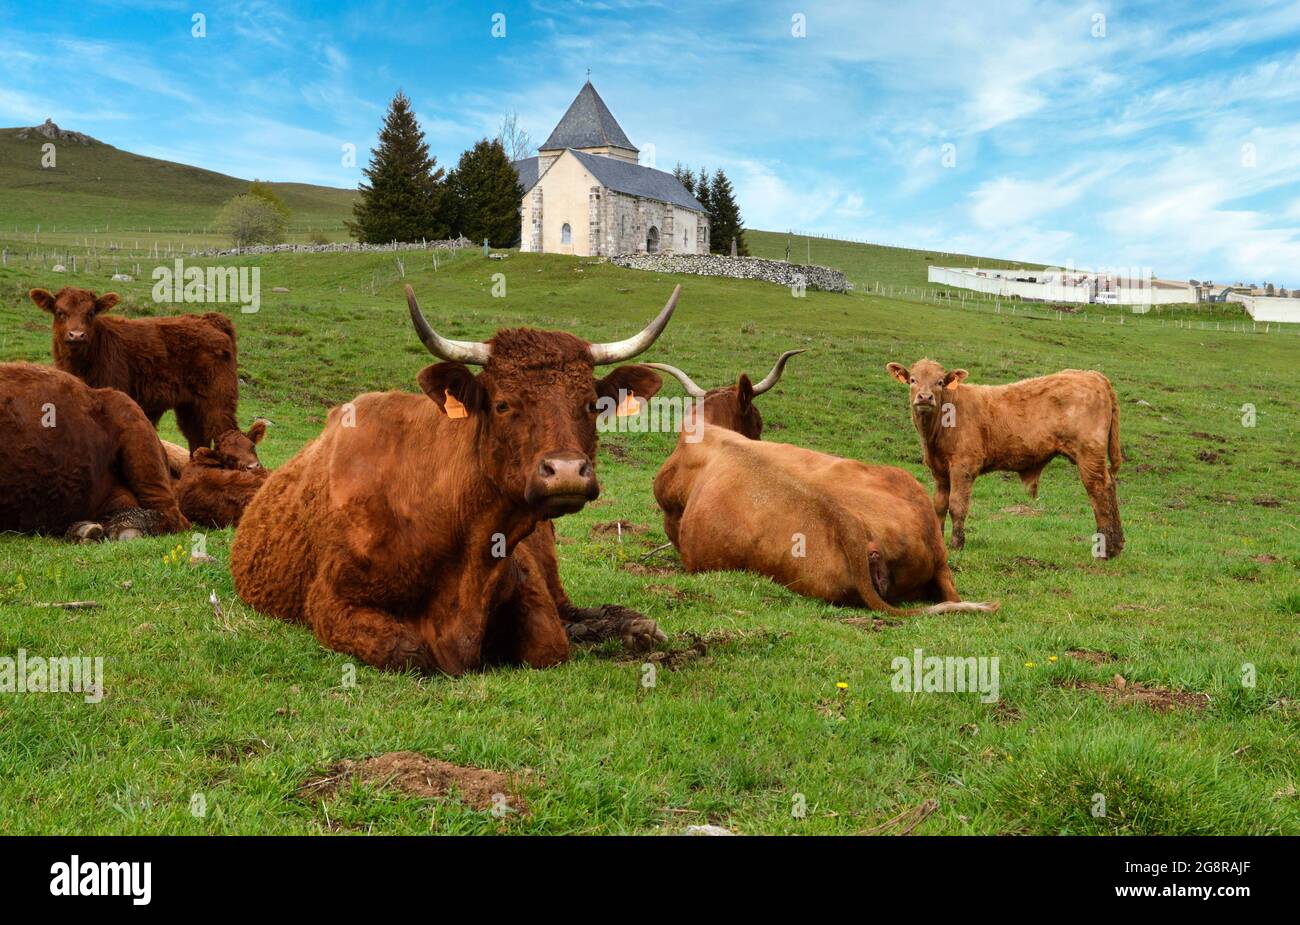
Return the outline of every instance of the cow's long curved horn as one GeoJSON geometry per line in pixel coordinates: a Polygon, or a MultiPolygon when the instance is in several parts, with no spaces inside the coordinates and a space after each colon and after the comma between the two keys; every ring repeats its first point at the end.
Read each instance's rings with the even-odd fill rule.
{"type": "Polygon", "coordinates": [[[679,299],[681,286],[678,285],[657,317],[638,334],[625,340],[611,343],[594,344],[590,345],[590,355],[594,365],[604,365],[622,362],[638,355],[648,349],[661,334],[671,317],[679,299]]]}
{"type": "Polygon", "coordinates": [[[422,313],[412,288],[408,283],[405,288],[411,319],[418,335],[426,347],[433,355],[445,360],[482,366],[486,364],[490,356],[490,348],[486,343],[453,340],[442,337],[429,324],[422,313]]]}
{"type": "Polygon", "coordinates": [[[678,368],[668,364],[653,362],[649,362],[642,365],[663,371],[675,377],[681,384],[689,395],[694,398],[702,398],[706,397],[706,391],[698,386],[685,372],[678,368]]]}
{"type": "Polygon", "coordinates": [[[805,349],[797,349],[784,352],[779,358],[773,368],[766,377],[753,386],[753,391],[755,396],[761,395],[772,388],[780,379],[787,361],[792,356],[805,352],[805,349]]]}

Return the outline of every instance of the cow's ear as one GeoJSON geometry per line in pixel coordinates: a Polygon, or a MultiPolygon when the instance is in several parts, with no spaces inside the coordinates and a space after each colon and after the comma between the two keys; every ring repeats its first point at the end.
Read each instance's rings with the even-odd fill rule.
{"type": "Polygon", "coordinates": [[[654,396],[662,386],[662,379],[654,370],[642,365],[619,366],[595,383],[598,396],[619,400],[621,391],[631,394],[639,398],[647,399],[654,396]]]}
{"type": "Polygon", "coordinates": [[[43,310],[49,313],[53,313],[55,305],[55,297],[47,290],[38,288],[29,289],[29,296],[34,303],[43,310]]]}
{"type": "Polygon", "coordinates": [[[119,300],[118,294],[110,292],[102,295],[97,298],[95,304],[96,313],[108,311],[118,304],[119,300]]]}
{"type": "Polygon", "coordinates": [[[195,464],[206,467],[220,467],[222,463],[221,455],[211,448],[204,447],[200,447],[191,452],[190,461],[195,464]]]}
{"type": "Polygon", "coordinates": [[[965,380],[968,375],[967,371],[963,369],[959,369],[948,372],[944,379],[944,386],[950,386],[965,380]]]}
{"type": "Polygon", "coordinates": [[[265,421],[261,420],[257,420],[250,428],[246,435],[255,445],[260,443],[266,434],[267,425],[265,421]]]}
{"type": "Polygon", "coordinates": [[[895,362],[889,362],[886,367],[887,371],[897,380],[902,383],[907,384],[910,377],[910,373],[908,369],[900,364],[895,362]]]}
{"type": "Polygon", "coordinates": [[[752,404],[754,396],[754,389],[751,381],[746,373],[742,373],[739,377],[737,384],[737,391],[740,405],[742,410],[747,408],[752,404]]]}
{"type": "Polygon", "coordinates": [[[450,395],[468,411],[472,412],[480,409],[483,402],[484,391],[476,377],[465,364],[455,362],[443,362],[426,367],[419,372],[417,379],[422,389],[438,406],[446,414],[446,396],[450,395]]]}

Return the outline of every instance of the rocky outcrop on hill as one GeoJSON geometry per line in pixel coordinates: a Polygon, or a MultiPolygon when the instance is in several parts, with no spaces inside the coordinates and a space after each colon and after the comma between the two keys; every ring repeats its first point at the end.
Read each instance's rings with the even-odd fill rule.
{"type": "Polygon", "coordinates": [[[22,129],[16,137],[20,140],[26,140],[34,135],[53,141],[82,145],[89,145],[98,141],[87,134],[62,129],[48,117],[42,125],[22,129]]]}
{"type": "Polygon", "coordinates": [[[609,258],[610,262],[618,266],[649,271],[759,280],[790,287],[802,284],[805,288],[833,292],[847,292],[851,287],[842,271],[816,265],[799,265],[783,261],[749,257],[732,257],[721,255],[628,254],[609,258]]]}

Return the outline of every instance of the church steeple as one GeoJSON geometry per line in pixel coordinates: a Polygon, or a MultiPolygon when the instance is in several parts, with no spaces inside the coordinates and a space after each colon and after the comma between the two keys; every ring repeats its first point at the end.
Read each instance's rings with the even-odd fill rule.
{"type": "Polygon", "coordinates": [[[544,158],[549,151],[555,157],[567,147],[590,153],[617,158],[634,163],[638,162],[638,150],[627,137],[590,81],[588,80],[548,138],[538,149],[544,158]]]}

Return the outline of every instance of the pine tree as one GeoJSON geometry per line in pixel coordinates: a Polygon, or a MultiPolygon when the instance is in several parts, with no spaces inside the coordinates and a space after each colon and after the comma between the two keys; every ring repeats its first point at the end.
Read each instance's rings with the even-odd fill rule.
{"type": "Polygon", "coordinates": [[[694,172],[689,168],[678,162],[675,167],[673,173],[676,178],[688,192],[694,194],[696,186],[696,180],[694,172]]]}
{"type": "Polygon", "coordinates": [[[709,175],[706,167],[701,169],[696,179],[694,187],[691,191],[695,197],[701,204],[708,215],[712,217],[710,205],[709,175]]]}
{"type": "Polygon", "coordinates": [[[708,201],[705,206],[709,209],[711,251],[715,253],[730,254],[732,241],[735,238],[738,256],[749,256],[749,251],[744,238],[743,220],[736,202],[732,185],[723,170],[719,169],[714,173],[708,188],[708,201]]]}
{"type": "Polygon", "coordinates": [[[363,172],[368,181],[359,185],[360,198],[353,206],[355,221],[346,222],[349,232],[360,241],[367,243],[409,242],[424,239],[441,239],[449,236],[449,228],[443,213],[444,181],[445,172],[430,153],[407,97],[399,90],[391,103],[369,164],[363,172]]]}
{"type": "Polygon", "coordinates": [[[455,232],[477,243],[487,239],[492,247],[510,247],[518,243],[521,231],[520,206],[524,191],[518,175],[500,141],[483,139],[462,154],[457,166],[448,177],[449,204],[455,232]]]}

